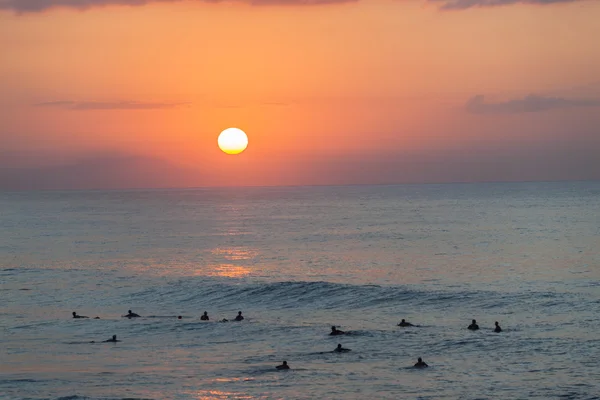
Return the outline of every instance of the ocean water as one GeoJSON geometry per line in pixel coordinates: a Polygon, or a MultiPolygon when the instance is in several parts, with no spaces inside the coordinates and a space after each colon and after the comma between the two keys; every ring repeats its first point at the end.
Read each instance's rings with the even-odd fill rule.
{"type": "Polygon", "coordinates": [[[599,399],[600,396],[600,182],[557,183],[525,183],[111,191],[0,193],[0,399],[599,399]],[[332,324],[352,334],[334,337],[328,335],[332,324]],[[420,356],[431,366],[422,370],[410,368],[420,356]],[[410,328],[396,327],[402,317],[421,326],[410,328]],[[245,321],[220,323],[221,318],[232,319],[241,309],[245,321]],[[465,328],[475,318],[482,329],[473,333],[465,328]],[[330,352],[339,343],[353,351],[340,354],[330,352]],[[120,318],[130,309],[142,315],[139,319],[120,318]],[[100,319],[71,319],[71,311],[100,319]],[[292,370],[276,371],[282,360],[287,360],[292,370]],[[120,343],[97,343],[117,334],[120,343]],[[498,321],[505,331],[493,334],[494,321],[498,321]],[[198,319],[205,310],[212,319],[208,323],[198,319]]]}

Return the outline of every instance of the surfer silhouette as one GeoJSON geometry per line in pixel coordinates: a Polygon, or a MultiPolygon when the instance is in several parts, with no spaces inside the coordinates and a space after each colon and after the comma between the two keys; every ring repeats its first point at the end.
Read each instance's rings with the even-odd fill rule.
{"type": "Polygon", "coordinates": [[[209,320],[209,316],[207,315],[207,311],[205,311],[203,315],[202,315],[200,319],[204,321],[208,321],[209,320]]]}
{"type": "Polygon", "coordinates": [[[423,361],[421,357],[419,357],[417,363],[414,364],[414,367],[417,368],[424,368],[428,367],[428,364],[423,361]]]}
{"type": "Polygon", "coordinates": [[[72,312],[73,317],[74,319],[89,318],[88,316],[77,315],[77,313],[76,312],[72,312]]]}
{"type": "MultiPolygon", "coordinates": [[[[120,342],[120,340],[117,340],[117,336],[115,335],[113,335],[112,338],[111,338],[107,340],[101,342],[103,343],[110,342],[108,343],[112,342],[117,343],[115,342],[120,342]]],[[[91,341],[90,343],[96,343],[95,341],[91,341]]]]}
{"type": "Polygon", "coordinates": [[[131,310],[128,310],[128,314],[123,316],[123,317],[130,318],[134,318],[139,317],[141,316],[137,314],[132,312],[131,310]]]}
{"type": "Polygon", "coordinates": [[[345,334],[345,332],[340,330],[335,327],[337,326],[332,326],[331,329],[331,331],[329,335],[335,336],[336,335],[341,335],[345,334]]]}
{"type": "Polygon", "coordinates": [[[475,319],[473,319],[471,324],[468,327],[469,330],[478,330],[479,328],[478,324],[477,324],[475,319]]]}
{"type": "Polygon", "coordinates": [[[235,317],[234,321],[240,321],[244,320],[244,316],[243,318],[242,313],[243,312],[239,311],[237,316],[235,317]]]}
{"type": "Polygon", "coordinates": [[[345,348],[343,348],[341,344],[338,344],[335,350],[333,351],[336,352],[340,353],[343,352],[349,352],[352,350],[345,348]]]}
{"type": "Polygon", "coordinates": [[[103,342],[120,342],[120,340],[117,340],[117,335],[113,335],[111,339],[106,340],[103,342]]]}
{"type": "Polygon", "coordinates": [[[406,321],[404,320],[406,319],[402,319],[400,323],[396,326],[405,327],[411,327],[416,325],[413,325],[413,324],[406,321]]]}
{"type": "Polygon", "coordinates": [[[502,332],[502,330],[498,322],[496,320],[495,325],[494,333],[495,332],[497,333],[502,332]]]}
{"type": "Polygon", "coordinates": [[[287,363],[287,361],[283,361],[281,365],[276,366],[276,369],[281,370],[286,370],[290,369],[290,368],[287,363]]]}

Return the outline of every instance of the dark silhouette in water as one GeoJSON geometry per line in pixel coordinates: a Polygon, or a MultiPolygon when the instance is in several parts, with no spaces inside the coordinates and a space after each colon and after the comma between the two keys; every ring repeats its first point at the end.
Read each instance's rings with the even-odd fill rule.
{"type": "Polygon", "coordinates": [[[101,318],[97,316],[92,319],[99,319],[101,318]]]}
{"type": "Polygon", "coordinates": [[[428,367],[428,364],[423,361],[421,357],[419,357],[417,363],[414,364],[414,367],[417,368],[424,368],[428,367]]]}
{"type": "Polygon", "coordinates": [[[243,312],[239,311],[237,316],[235,317],[234,321],[240,321],[244,320],[244,316],[243,318],[242,313],[243,312]]]}
{"type": "Polygon", "coordinates": [[[88,316],[77,315],[77,313],[76,312],[72,312],[73,317],[74,319],[89,318],[88,316]]]}
{"type": "Polygon", "coordinates": [[[117,340],[117,336],[115,335],[113,335],[111,339],[106,340],[103,342],[120,342],[120,340],[117,340]]]}
{"type": "Polygon", "coordinates": [[[179,316],[176,318],[181,319],[182,319],[182,316],[179,316]]]}
{"type": "Polygon", "coordinates": [[[402,319],[400,323],[396,326],[405,327],[409,327],[416,326],[406,321],[404,320],[406,319],[402,319]]]}
{"type": "Polygon", "coordinates": [[[290,368],[287,363],[287,361],[282,361],[284,362],[280,365],[276,366],[276,369],[281,370],[286,370],[290,369],[290,368]]]}
{"type": "MultiPolygon", "coordinates": [[[[117,336],[115,335],[113,335],[112,338],[101,342],[105,343],[108,342],[112,342],[117,343],[115,342],[120,342],[120,340],[117,340],[117,336]]],[[[96,343],[95,341],[91,341],[90,343],[96,343]]]]}
{"type": "Polygon", "coordinates": [[[477,324],[475,319],[473,319],[471,324],[468,327],[469,330],[478,330],[479,328],[479,326],[477,324]]]}
{"type": "Polygon", "coordinates": [[[206,310],[203,315],[202,315],[200,319],[204,321],[208,321],[209,319],[209,315],[208,317],[206,310]]]}
{"type": "Polygon", "coordinates": [[[132,312],[131,310],[128,310],[128,314],[123,316],[123,317],[130,318],[140,317],[141,316],[137,314],[132,312]]]}
{"type": "Polygon", "coordinates": [[[331,331],[329,335],[335,336],[336,335],[344,335],[345,333],[345,332],[340,330],[335,327],[337,326],[332,326],[331,329],[331,331]]]}
{"type": "Polygon", "coordinates": [[[221,320],[219,321],[222,322],[227,322],[230,321],[224,318],[221,320]]]}
{"type": "Polygon", "coordinates": [[[501,327],[500,327],[498,322],[496,320],[495,325],[495,327],[494,332],[498,333],[501,332],[502,332],[502,331],[501,327]]]}
{"type": "Polygon", "coordinates": [[[349,352],[352,350],[345,348],[343,348],[341,344],[338,344],[335,350],[333,351],[336,352],[349,352]]]}

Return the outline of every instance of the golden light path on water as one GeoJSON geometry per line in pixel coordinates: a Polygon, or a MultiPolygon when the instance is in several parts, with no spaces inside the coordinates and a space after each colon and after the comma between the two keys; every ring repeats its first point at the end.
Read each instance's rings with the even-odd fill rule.
{"type": "Polygon", "coordinates": [[[201,391],[194,393],[189,393],[199,400],[219,400],[223,399],[246,400],[254,400],[265,399],[268,397],[257,397],[239,393],[230,392],[214,390],[210,390],[206,391],[201,391]]]}
{"type": "Polygon", "coordinates": [[[248,268],[234,265],[230,264],[220,264],[213,267],[211,272],[210,269],[207,275],[234,278],[240,278],[251,274],[252,270],[248,268]]]}
{"type": "Polygon", "coordinates": [[[252,265],[254,260],[259,254],[258,250],[246,247],[217,247],[207,251],[207,256],[208,262],[200,261],[196,263],[187,261],[182,261],[168,257],[164,259],[160,258],[137,260],[129,260],[128,267],[136,270],[141,273],[163,276],[207,276],[237,278],[249,276],[255,273],[264,273],[265,266],[258,268],[252,265]]]}

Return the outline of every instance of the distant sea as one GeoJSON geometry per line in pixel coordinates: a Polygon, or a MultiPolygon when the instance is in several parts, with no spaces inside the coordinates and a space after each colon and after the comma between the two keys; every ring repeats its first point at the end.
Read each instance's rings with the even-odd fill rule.
{"type": "Polygon", "coordinates": [[[110,191],[0,193],[0,399],[600,399],[600,182],[562,182],[558,183],[520,183],[110,191]],[[332,325],[352,334],[333,337],[328,335],[332,325]],[[427,369],[411,368],[419,356],[430,365],[427,369]],[[408,328],[396,326],[402,318],[420,326],[408,328]],[[292,368],[288,372],[274,369],[285,359],[292,368]],[[346,353],[331,353],[338,343],[353,351],[346,353]],[[135,319],[120,318],[130,309],[143,317],[135,319]],[[218,323],[234,317],[241,310],[245,321],[218,323]],[[472,318],[482,327],[479,331],[466,330],[472,318]],[[71,319],[72,311],[99,319],[71,319]],[[121,343],[99,343],[116,334],[121,343]],[[492,332],[496,320],[504,331],[492,332]],[[205,310],[212,320],[199,320],[205,310]]]}

